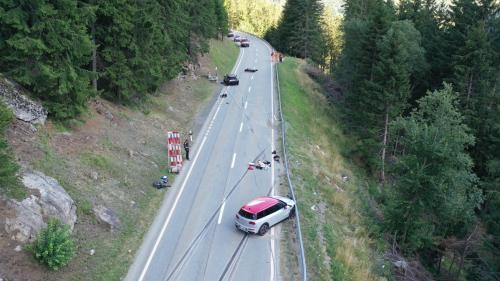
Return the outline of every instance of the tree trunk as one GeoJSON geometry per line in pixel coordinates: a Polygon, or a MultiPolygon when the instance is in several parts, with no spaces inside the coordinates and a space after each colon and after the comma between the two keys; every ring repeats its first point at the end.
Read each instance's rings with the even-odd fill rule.
{"type": "Polygon", "coordinates": [[[468,104],[471,94],[472,90],[473,78],[473,73],[472,70],[469,76],[469,80],[467,90],[467,104],[468,104]]]}
{"type": "Polygon", "coordinates": [[[380,175],[382,184],[385,185],[385,169],[386,149],[387,144],[388,128],[388,120],[389,122],[388,115],[388,110],[386,109],[384,126],[383,145],[382,150],[381,161],[382,159],[381,173],[380,175]]]}
{"type": "Polygon", "coordinates": [[[92,23],[91,30],[92,36],[92,40],[94,45],[92,55],[92,70],[95,76],[94,77],[92,82],[93,84],[94,91],[97,93],[98,88],[97,81],[97,47],[95,37],[95,23],[92,23]]]}

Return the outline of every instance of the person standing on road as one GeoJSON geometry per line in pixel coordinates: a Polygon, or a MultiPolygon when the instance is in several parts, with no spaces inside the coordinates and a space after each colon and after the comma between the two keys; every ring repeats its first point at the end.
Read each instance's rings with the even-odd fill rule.
{"type": "Polygon", "coordinates": [[[190,140],[186,139],[183,145],[185,150],[186,158],[186,160],[190,160],[189,157],[189,141],[190,140]]]}

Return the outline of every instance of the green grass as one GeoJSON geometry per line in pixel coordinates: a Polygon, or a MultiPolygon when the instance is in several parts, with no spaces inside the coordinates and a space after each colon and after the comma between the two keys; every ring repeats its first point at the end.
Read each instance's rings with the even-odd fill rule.
{"type": "Polygon", "coordinates": [[[381,269],[385,268],[381,253],[385,244],[372,238],[369,229],[370,220],[364,214],[364,203],[361,199],[367,192],[365,188],[369,183],[363,177],[361,172],[344,155],[348,155],[350,140],[342,133],[340,120],[335,107],[329,107],[320,87],[302,71],[303,61],[289,58],[278,67],[283,109],[287,130],[287,148],[289,152],[292,177],[296,190],[300,212],[309,280],[361,280],[365,281],[376,280],[387,280],[388,273],[381,269]],[[350,179],[345,183],[342,179],[342,175],[347,175],[350,179]],[[378,249],[377,245],[382,245],[382,249],[378,249]],[[317,210],[311,210],[313,205],[317,210]]]}
{"type": "Polygon", "coordinates": [[[212,40],[210,44],[211,48],[210,53],[209,51],[209,56],[213,62],[218,68],[218,73],[219,77],[231,72],[231,71],[235,64],[236,59],[239,53],[239,48],[230,40],[224,38],[224,41],[218,40],[212,40]]]}
{"type": "MultiPolygon", "coordinates": [[[[69,154],[59,153],[54,141],[58,135],[67,132],[71,134],[78,127],[56,124],[54,129],[44,128],[39,129],[39,148],[43,156],[33,163],[34,168],[56,178],[77,204],[78,224],[74,233],[78,248],[77,254],[68,267],[58,272],[51,273],[49,280],[122,280],[133,260],[135,253],[161,205],[166,190],[155,190],[150,186],[153,180],[168,172],[163,129],[155,128],[151,123],[170,119],[181,128],[189,128],[197,111],[204,107],[219,85],[202,78],[194,80],[185,80],[179,89],[190,89],[180,93],[162,92],[148,99],[146,106],[126,109],[114,114],[120,116],[124,122],[146,123],[140,130],[153,130],[153,133],[130,137],[126,132],[120,132],[119,126],[102,132],[94,149],[82,148],[69,154]],[[98,226],[92,210],[94,203],[103,204],[117,213],[122,223],[120,230],[112,232],[98,226]],[[183,105],[180,97],[189,101],[189,110],[179,110],[183,105]],[[143,138],[146,143],[137,149],[138,142],[143,138]],[[88,255],[90,249],[96,249],[95,256],[88,255]],[[98,172],[97,181],[91,176],[93,172],[98,172]],[[177,111],[169,113],[167,109],[173,106],[177,111]],[[130,158],[129,151],[132,146],[134,155],[130,158]],[[89,234],[88,229],[97,232],[89,234]],[[130,207],[132,199],[135,205],[130,207]]],[[[209,55],[222,71],[233,68],[239,52],[238,48],[230,41],[217,41],[213,40],[211,44],[212,48],[209,55]]]]}

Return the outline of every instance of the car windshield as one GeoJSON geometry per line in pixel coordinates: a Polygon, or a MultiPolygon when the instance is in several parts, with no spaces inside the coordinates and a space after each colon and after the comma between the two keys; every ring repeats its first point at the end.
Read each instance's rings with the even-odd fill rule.
{"type": "Polygon", "coordinates": [[[240,215],[245,218],[248,219],[254,220],[256,219],[256,215],[248,212],[242,209],[240,209],[239,214],[240,215]]]}

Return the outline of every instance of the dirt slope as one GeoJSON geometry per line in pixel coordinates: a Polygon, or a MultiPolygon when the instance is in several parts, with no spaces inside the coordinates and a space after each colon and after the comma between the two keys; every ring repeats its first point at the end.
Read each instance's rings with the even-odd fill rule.
{"type": "MultiPolygon", "coordinates": [[[[24,166],[40,170],[58,180],[76,202],[78,219],[74,232],[78,247],[76,257],[68,266],[55,273],[37,264],[26,251],[15,252],[14,248],[18,245],[0,227],[0,277],[4,280],[120,280],[124,275],[164,196],[165,190],[157,191],[150,186],[154,179],[167,172],[165,138],[167,130],[178,130],[185,135],[189,130],[193,130],[196,138],[196,124],[200,124],[204,117],[200,114],[213,101],[219,85],[206,79],[206,73],[214,72],[216,60],[219,69],[226,69],[235,62],[238,51],[230,41],[213,43],[215,53],[201,58],[199,67],[193,75],[169,82],[161,90],[159,95],[134,108],[119,106],[98,98],[91,102],[88,113],[79,120],[72,122],[69,128],[50,121],[35,132],[19,122],[14,122],[7,132],[7,137],[20,163],[24,166]],[[118,214],[122,224],[118,230],[112,231],[105,225],[98,223],[91,209],[96,205],[104,205],[118,214]],[[221,61],[220,51],[228,53],[221,61]],[[89,255],[92,248],[96,254],[89,255]]],[[[0,224],[10,210],[0,202],[0,224]]]]}

